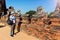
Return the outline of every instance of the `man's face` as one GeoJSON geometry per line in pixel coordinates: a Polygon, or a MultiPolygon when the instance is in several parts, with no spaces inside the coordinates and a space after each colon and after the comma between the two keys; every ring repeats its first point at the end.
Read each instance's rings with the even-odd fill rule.
{"type": "Polygon", "coordinates": [[[14,13],[11,15],[16,16],[16,14],[14,13]]]}

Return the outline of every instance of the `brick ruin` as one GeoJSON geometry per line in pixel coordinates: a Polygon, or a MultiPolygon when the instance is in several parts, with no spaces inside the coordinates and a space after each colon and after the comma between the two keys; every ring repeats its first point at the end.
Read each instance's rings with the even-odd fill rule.
{"type": "Polygon", "coordinates": [[[60,40],[60,18],[56,16],[52,16],[48,18],[48,15],[46,14],[46,12],[42,11],[40,15],[40,12],[38,13],[39,10],[41,11],[42,10],[40,6],[39,10],[37,11],[36,14],[33,15],[33,17],[31,18],[31,23],[28,23],[29,21],[28,18],[26,18],[25,17],[22,20],[24,20],[21,25],[21,30],[25,31],[28,35],[31,35],[40,39],[40,40],[60,40]],[[41,10],[40,9],[41,9],[41,10]],[[39,15],[39,16],[38,16],[39,15]],[[40,16],[41,15],[41,16],[40,16]]]}
{"type": "MultiPolygon", "coordinates": [[[[28,35],[31,35],[35,37],[39,38],[39,40],[60,40],[60,16],[59,18],[60,14],[59,16],[60,10],[60,6],[55,8],[57,9],[54,11],[54,15],[53,13],[52,16],[48,18],[48,14],[44,11],[44,7],[43,9],[41,6],[37,8],[37,11],[29,21],[29,18],[25,16],[23,17],[22,18],[22,22],[21,20],[22,24],[20,24],[20,27],[21,31],[25,31],[28,35]],[[57,13],[58,16],[56,16],[57,13]]],[[[16,21],[17,19],[17,22],[20,22],[20,18],[19,20],[20,17],[17,17],[16,21]]],[[[0,11],[1,9],[0,13],[2,11],[1,6],[2,6],[0,2],[0,11]]],[[[4,8],[3,7],[3,9],[4,9],[4,8]]]]}
{"type": "Polygon", "coordinates": [[[5,0],[0,0],[0,13],[4,12],[5,14],[6,12],[6,5],[5,0]]]}

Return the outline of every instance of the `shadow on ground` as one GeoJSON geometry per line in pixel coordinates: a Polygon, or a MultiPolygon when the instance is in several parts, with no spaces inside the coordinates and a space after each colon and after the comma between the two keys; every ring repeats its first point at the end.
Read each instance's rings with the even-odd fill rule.
{"type": "Polygon", "coordinates": [[[6,26],[2,26],[1,24],[0,28],[2,28],[6,26]]]}

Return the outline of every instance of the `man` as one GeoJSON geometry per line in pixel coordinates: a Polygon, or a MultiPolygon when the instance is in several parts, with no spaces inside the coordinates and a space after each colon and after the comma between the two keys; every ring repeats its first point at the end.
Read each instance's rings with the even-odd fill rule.
{"type": "Polygon", "coordinates": [[[17,16],[16,14],[18,20],[17,20],[16,24],[17,28],[17,31],[20,32],[20,27],[22,23],[21,21],[22,19],[21,15],[21,11],[19,9],[17,12],[17,16]]]}
{"type": "Polygon", "coordinates": [[[16,24],[16,14],[14,13],[12,13],[9,18],[9,19],[11,23],[11,25],[10,36],[14,37],[12,36],[14,36],[14,32],[16,24]]]}

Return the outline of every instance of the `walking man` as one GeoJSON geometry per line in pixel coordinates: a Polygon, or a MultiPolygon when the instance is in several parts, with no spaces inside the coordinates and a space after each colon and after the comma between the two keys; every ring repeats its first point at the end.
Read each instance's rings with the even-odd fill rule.
{"type": "Polygon", "coordinates": [[[14,13],[12,13],[9,18],[9,19],[11,23],[10,26],[11,24],[10,36],[14,37],[12,36],[14,36],[14,32],[16,24],[16,14],[14,13]]]}

